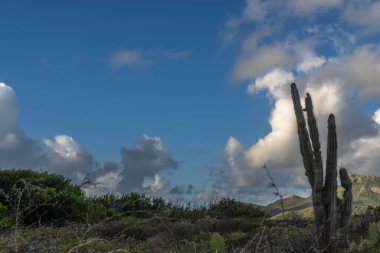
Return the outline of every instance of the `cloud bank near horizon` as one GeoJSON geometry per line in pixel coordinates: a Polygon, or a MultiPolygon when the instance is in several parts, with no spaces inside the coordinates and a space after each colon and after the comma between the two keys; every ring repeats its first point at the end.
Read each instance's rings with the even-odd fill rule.
{"type": "Polygon", "coordinates": [[[168,189],[170,183],[168,179],[159,174],[163,171],[169,169],[176,169],[180,163],[174,160],[162,140],[158,137],[144,135],[134,147],[120,147],[120,153],[121,161],[108,161],[100,165],[90,153],[70,136],[66,135],[56,135],[53,139],[35,140],[27,136],[18,123],[19,105],[15,92],[10,86],[0,82],[0,115],[2,122],[0,126],[0,162],[1,168],[24,168],[47,171],[61,174],[73,180],[74,183],[79,184],[88,176],[93,180],[94,184],[84,189],[87,194],[102,194],[110,192],[121,193],[135,191],[158,193],[168,189]]]}

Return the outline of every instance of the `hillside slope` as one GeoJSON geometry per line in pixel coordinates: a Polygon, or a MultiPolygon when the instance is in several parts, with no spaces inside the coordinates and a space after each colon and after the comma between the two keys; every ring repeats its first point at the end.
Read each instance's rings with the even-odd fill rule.
{"type": "MultiPolygon", "coordinates": [[[[380,176],[374,175],[364,175],[354,174],[350,176],[350,178],[353,186],[352,190],[353,194],[353,209],[354,213],[360,212],[368,206],[380,206],[380,176]]],[[[283,200],[286,217],[295,215],[300,216],[304,218],[311,218],[313,214],[312,209],[312,202],[311,197],[304,198],[297,196],[293,196],[285,198],[283,200]]],[[[274,218],[278,218],[283,217],[282,213],[281,200],[276,200],[276,201],[262,208],[264,211],[274,218]]],[[[340,186],[338,186],[338,196],[342,195],[344,189],[340,186]]]]}

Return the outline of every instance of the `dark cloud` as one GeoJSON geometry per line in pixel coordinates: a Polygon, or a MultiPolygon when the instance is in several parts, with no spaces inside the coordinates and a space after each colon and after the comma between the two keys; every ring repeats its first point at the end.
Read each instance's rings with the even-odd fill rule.
{"type": "Polygon", "coordinates": [[[169,192],[169,194],[177,195],[192,194],[195,188],[192,184],[187,184],[189,185],[177,185],[172,188],[169,192]]]}
{"type": "Polygon", "coordinates": [[[24,134],[22,130],[17,129],[13,129],[8,132],[2,133],[1,138],[2,140],[0,146],[0,167],[4,169],[5,168],[32,168],[30,169],[44,168],[48,164],[49,160],[46,153],[39,144],[35,141],[29,138],[24,134]]]}
{"type": "Polygon", "coordinates": [[[152,137],[144,135],[142,139],[138,142],[136,146],[131,148],[122,147],[120,151],[122,161],[121,162],[123,167],[121,174],[124,178],[123,182],[120,187],[121,190],[128,190],[141,188],[145,178],[153,178],[157,174],[166,169],[176,169],[179,165],[179,163],[173,159],[168,151],[159,137],[152,137]]]}

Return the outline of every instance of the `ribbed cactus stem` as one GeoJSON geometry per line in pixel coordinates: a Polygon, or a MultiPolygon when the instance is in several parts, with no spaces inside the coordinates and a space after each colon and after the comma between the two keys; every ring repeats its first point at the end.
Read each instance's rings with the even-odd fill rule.
{"type": "Polygon", "coordinates": [[[313,106],[310,94],[307,94],[305,101],[307,115],[307,119],[310,132],[310,137],[312,142],[314,159],[314,189],[318,192],[322,192],[323,188],[323,167],[321,153],[320,149],[319,134],[317,126],[317,124],[313,111],[313,106]]]}
{"type": "Polygon", "coordinates": [[[337,224],[336,226],[337,218],[337,184],[336,180],[337,174],[337,146],[336,133],[335,118],[333,114],[330,114],[328,120],[328,137],[327,148],[326,171],[326,175],[324,191],[323,197],[326,208],[327,214],[329,218],[327,221],[327,227],[328,229],[326,234],[327,240],[330,238],[334,238],[336,234],[337,224]]]}
{"type": "Polygon", "coordinates": [[[314,185],[314,173],[313,175],[314,167],[314,162],[311,145],[308,132],[306,126],[306,122],[303,113],[302,107],[300,101],[300,97],[295,83],[291,84],[291,89],[294,107],[297,120],[298,133],[300,141],[300,148],[303,161],[306,172],[306,176],[307,176],[311,185],[314,185]]]}
{"type": "Polygon", "coordinates": [[[313,108],[312,100],[310,94],[307,93],[305,100],[306,111],[307,115],[307,119],[310,132],[310,136],[312,143],[313,148],[314,168],[314,185],[311,185],[313,194],[312,193],[315,218],[315,222],[317,230],[317,234],[320,234],[319,240],[325,240],[326,237],[325,232],[322,228],[323,228],[325,220],[325,208],[323,204],[323,166],[321,153],[320,148],[319,133],[318,131],[316,119],[314,115],[313,108]]]}
{"type": "Polygon", "coordinates": [[[313,106],[311,97],[308,93],[305,100],[305,110],[303,110],[300,102],[300,98],[296,84],[292,83],[291,88],[292,97],[296,118],[300,145],[300,149],[305,169],[312,191],[312,195],[315,219],[316,235],[320,250],[330,252],[331,250],[331,241],[335,238],[338,228],[345,226],[351,215],[352,205],[352,186],[346,170],[342,168],[339,172],[342,186],[345,190],[343,194],[343,200],[337,199],[337,138],[335,120],[334,114],[330,114],[328,121],[328,136],[327,147],[326,170],[325,180],[323,180],[323,167],[317,123],[313,110],[313,106]],[[306,111],[309,133],[307,129],[303,111],[306,111]]]}
{"type": "Polygon", "coordinates": [[[340,203],[338,207],[338,228],[340,228],[346,225],[351,215],[352,209],[352,185],[347,172],[345,168],[341,168],[339,171],[340,178],[342,187],[345,189],[343,195],[343,200],[339,201],[340,203]]]}

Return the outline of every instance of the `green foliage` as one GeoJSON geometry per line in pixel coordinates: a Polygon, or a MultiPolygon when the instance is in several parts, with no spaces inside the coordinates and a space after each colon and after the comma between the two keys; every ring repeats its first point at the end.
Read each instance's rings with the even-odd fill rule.
{"type": "Polygon", "coordinates": [[[90,199],[94,203],[100,204],[107,208],[112,208],[120,212],[128,212],[139,211],[160,209],[165,206],[165,202],[162,198],[156,197],[152,199],[143,194],[134,192],[126,194],[119,195],[113,194],[108,194],[100,196],[95,196],[90,199]]]}
{"type": "Polygon", "coordinates": [[[156,196],[151,199],[151,209],[154,210],[160,210],[164,209],[167,205],[165,201],[162,197],[156,196]]]}
{"type": "Polygon", "coordinates": [[[6,229],[10,228],[13,224],[12,218],[9,216],[8,211],[8,207],[5,205],[1,203],[0,204],[0,230],[6,229]]]}
{"type": "Polygon", "coordinates": [[[209,210],[210,217],[223,218],[243,217],[254,218],[259,218],[264,216],[265,214],[262,210],[250,204],[243,203],[237,200],[227,197],[223,198],[217,202],[210,205],[209,210]]]}
{"type": "Polygon", "coordinates": [[[133,192],[128,194],[123,194],[120,198],[120,202],[122,203],[122,207],[121,211],[136,211],[149,210],[151,206],[151,202],[149,198],[143,194],[133,192]]]}
{"type": "Polygon", "coordinates": [[[369,238],[371,242],[375,244],[380,243],[380,235],[378,225],[374,224],[371,224],[369,228],[369,238]]]}
{"type": "Polygon", "coordinates": [[[380,228],[378,224],[372,223],[369,227],[368,234],[369,238],[366,240],[361,241],[359,244],[352,244],[351,247],[352,252],[374,253],[380,253],[380,228]]]}
{"type": "Polygon", "coordinates": [[[15,219],[17,215],[25,225],[36,223],[63,223],[70,220],[80,220],[85,217],[85,211],[89,208],[90,202],[85,197],[80,187],[73,185],[70,180],[60,175],[43,172],[38,172],[31,170],[0,170],[0,203],[7,207],[7,214],[15,219]]]}
{"type": "Polygon", "coordinates": [[[211,238],[210,242],[210,246],[212,250],[216,253],[221,253],[225,251],[225,245],[223,237],[218,233],[214,233],[211,238]]]}
{"type": "Polygon", "coordinates": [[[238,247],[242,245],[249,239],[249,235],[246,233],[240,230],[237,230],[224,236],[226,244],[226,246],[227,244],[229,249],[233,249],[238,247]]]}
{"type": "Polygon", "coordinates": [[[207,208],[203,206],[196,207],[192,207],[188,204],[189,205],[179,205],[181,204],[174,205],[170,203],[168,203],[164,211],[164,215],[173,218],[185,219],[196,220],[204,218],[207,214],[207,208]]]}

